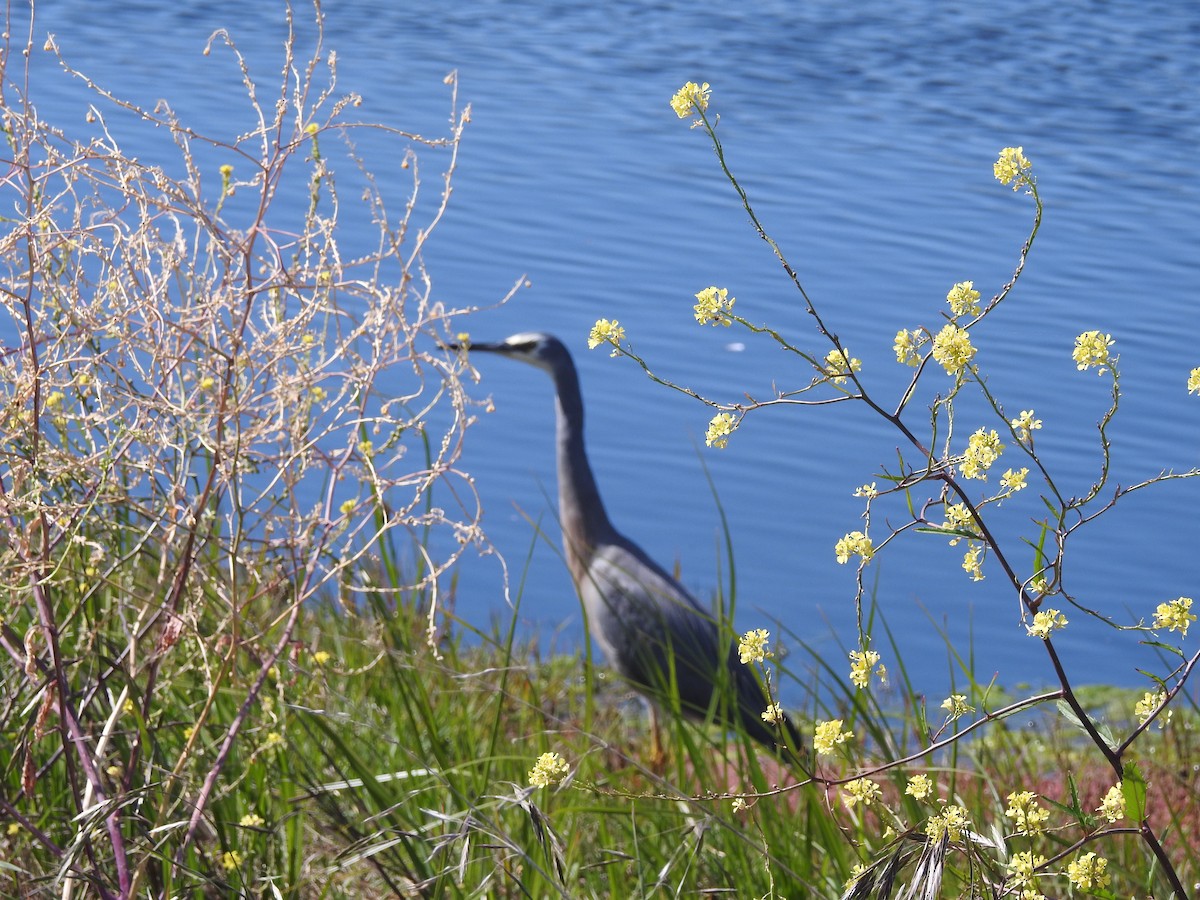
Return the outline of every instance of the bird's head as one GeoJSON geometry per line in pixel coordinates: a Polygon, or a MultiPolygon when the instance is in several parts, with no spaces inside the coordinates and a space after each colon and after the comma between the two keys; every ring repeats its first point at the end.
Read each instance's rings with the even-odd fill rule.
{"type": "Polygon", "coordinates": [[[467,349],[471,352],[487,352],[505,356],[531,364],[552,374],[570,359],[568,351],[559,339],[549,334],[537,332],[525,332],[512,335],[498,342],[447,343],[446,349],[457,350],[467,349]]]}

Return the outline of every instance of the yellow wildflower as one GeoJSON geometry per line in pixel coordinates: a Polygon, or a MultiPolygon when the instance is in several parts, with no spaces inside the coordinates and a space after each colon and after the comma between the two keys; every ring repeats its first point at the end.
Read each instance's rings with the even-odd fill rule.
{"type": "Polygon", "coordinates": [[[736,429],[736,419],[731,413],[719,413],[711,419],[706,432],[706,442],[707,446],[723,449],[727,446],[729,435],[736,429]]]}
{"type": "Polygon", "coordinates": [[[532,786],[540,788],[559,783],[565,779],[570,772],[570,768],[566,761],[556,752],[548,752],[540,755],[527,777],[532,786]]]}
{"type": "Polygon", "coordinates": [[[974,289],[972,281],[964,281],[954,285],[948,293],[946,299],[950,306],[952,313],[955,318],[962,316],[975,316],[979,314],[980,310],[978,302],[981,296],[979,291],[974,289]]]}
{"type": "Polygon", "coordinates": [[[1182,637],[1186,637],[1190,623],[1197,620],[1197,616],[1189,612],[1193,602],[1192,598],[1181,597],[1177,599],[1160,604],[1157,606],[1153,628],[1158,629],[1167,629],[1180,632],[1182,637]]]}
{"type": "Polygon", "coordinates": [[[1021,184],[1029,182],[1031,165],[1029,161],[1023,154],[1023,147],[1007,147],[1001,150],[998,158],[993,168],[995,178],[1005,185],[1012,183],[1013,191],[1017,190],[1021,184]]]}
{"type": "Polygon", "coordinates": [[[1093,330],[1078,335],[1073,353],[1073,358],[1077,365],[1077,370],[1083,370],[1093,367],[1099,367],[1099,374],[1103,373],[1110,360],[1109,348],[1114,342],[1110,335],[1093,330]]]}
{"type": "Polygon", "coordinates": [[[703,112],[707,109],[711,93],[710,85],[706,82],[701,85],[689,81],[674,94],[671,100],[671,106],[679,118],[686,118],[694,112],[703,112]]]}
{"type": "Polygon", "coordinates": [[[864,562],[870,561],[874,554],[874,547],[870,538],[860,531],[851,531],[836,542],[835,549],[836,559],[839,564],[845,564],[854,555],[861,556],[864,562]]]}
{"type": "Polygon", "coordinates": [[[842,731],[843,720],[835,719],[816,724],[813,744],[816,751],[819,755],[827,755],[832,753],[836,746],[853,737],[853,731],[842,731]]]}
{"type": "Polygon", "coordinates": [[[1052,632],[1063,628],[1069,623],[1063,613],[1056,609],[1048,608],[1036,613],[1033,618],[1033,624],[1027,627],[1027,634],[1043,639],[1048,639],[1052,632]]]}
{"type": "Polygon", "coordinates": [[[947,374],[954,375],[962,371],[973,359],[977,351],[971,343],[968,331],[948,322],[933,339],[933,355],[935,360],[944,367],[947,374]]]}
{"type": "Polygon", "coordinates": [[[753,662],[763,662],[766,658],[770,658],[774,654],[768,649],[769,633],[766,629],[755,629],[745,632],[741,637],[738,648],[740,662],[744,665],[753,662]]]}

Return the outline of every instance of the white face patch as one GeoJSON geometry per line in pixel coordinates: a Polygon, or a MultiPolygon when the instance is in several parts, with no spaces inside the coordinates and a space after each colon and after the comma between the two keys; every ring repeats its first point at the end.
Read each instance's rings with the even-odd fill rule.
{"type": "Polygon", "coordinates": [[[540,342],[546,337],[544,334],[536,332],[524,332],[512,335],[504,339],[503,343],[507,345],[535,344],[540,342]]]}

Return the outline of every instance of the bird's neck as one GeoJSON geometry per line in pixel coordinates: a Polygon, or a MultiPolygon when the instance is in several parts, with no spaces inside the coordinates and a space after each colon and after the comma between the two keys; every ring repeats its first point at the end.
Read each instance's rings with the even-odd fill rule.
{"type": "Polygon", "coordinates": [[[598,544],[610,539],[613,533],[588,460],[584,444],[584,413],[578,375],[571,364],[556,376],[557,415],[557,461],[560,517],[568,566],[577,585],[583,580],[591,553],[598,544]]]}

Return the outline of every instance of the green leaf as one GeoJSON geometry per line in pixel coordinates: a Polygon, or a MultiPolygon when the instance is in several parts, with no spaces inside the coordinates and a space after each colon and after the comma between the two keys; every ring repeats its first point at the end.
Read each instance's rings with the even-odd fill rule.
{"type": "MultiPolygon", "coordinates": [[[[1061,716],[1079,730],[1091,737],[1091,733],[1080,719],[1073,708],[1065,700],[1061,699],[1055,704],[1061,716]]],[[[1118,745],[1110,728],[1104,721],[1092,720],[1091,724],[1110,750],[1115,749],[1118,745]]]]}
{"type": "Polygon", "coordinates": [[[1146,812],[1147,783],[1136,762],[1131,762],[1125,765],[1121,785],[1125,806],[1125,815],[1130,821],[1139,823],[1144,820],[1146,812]]]}

